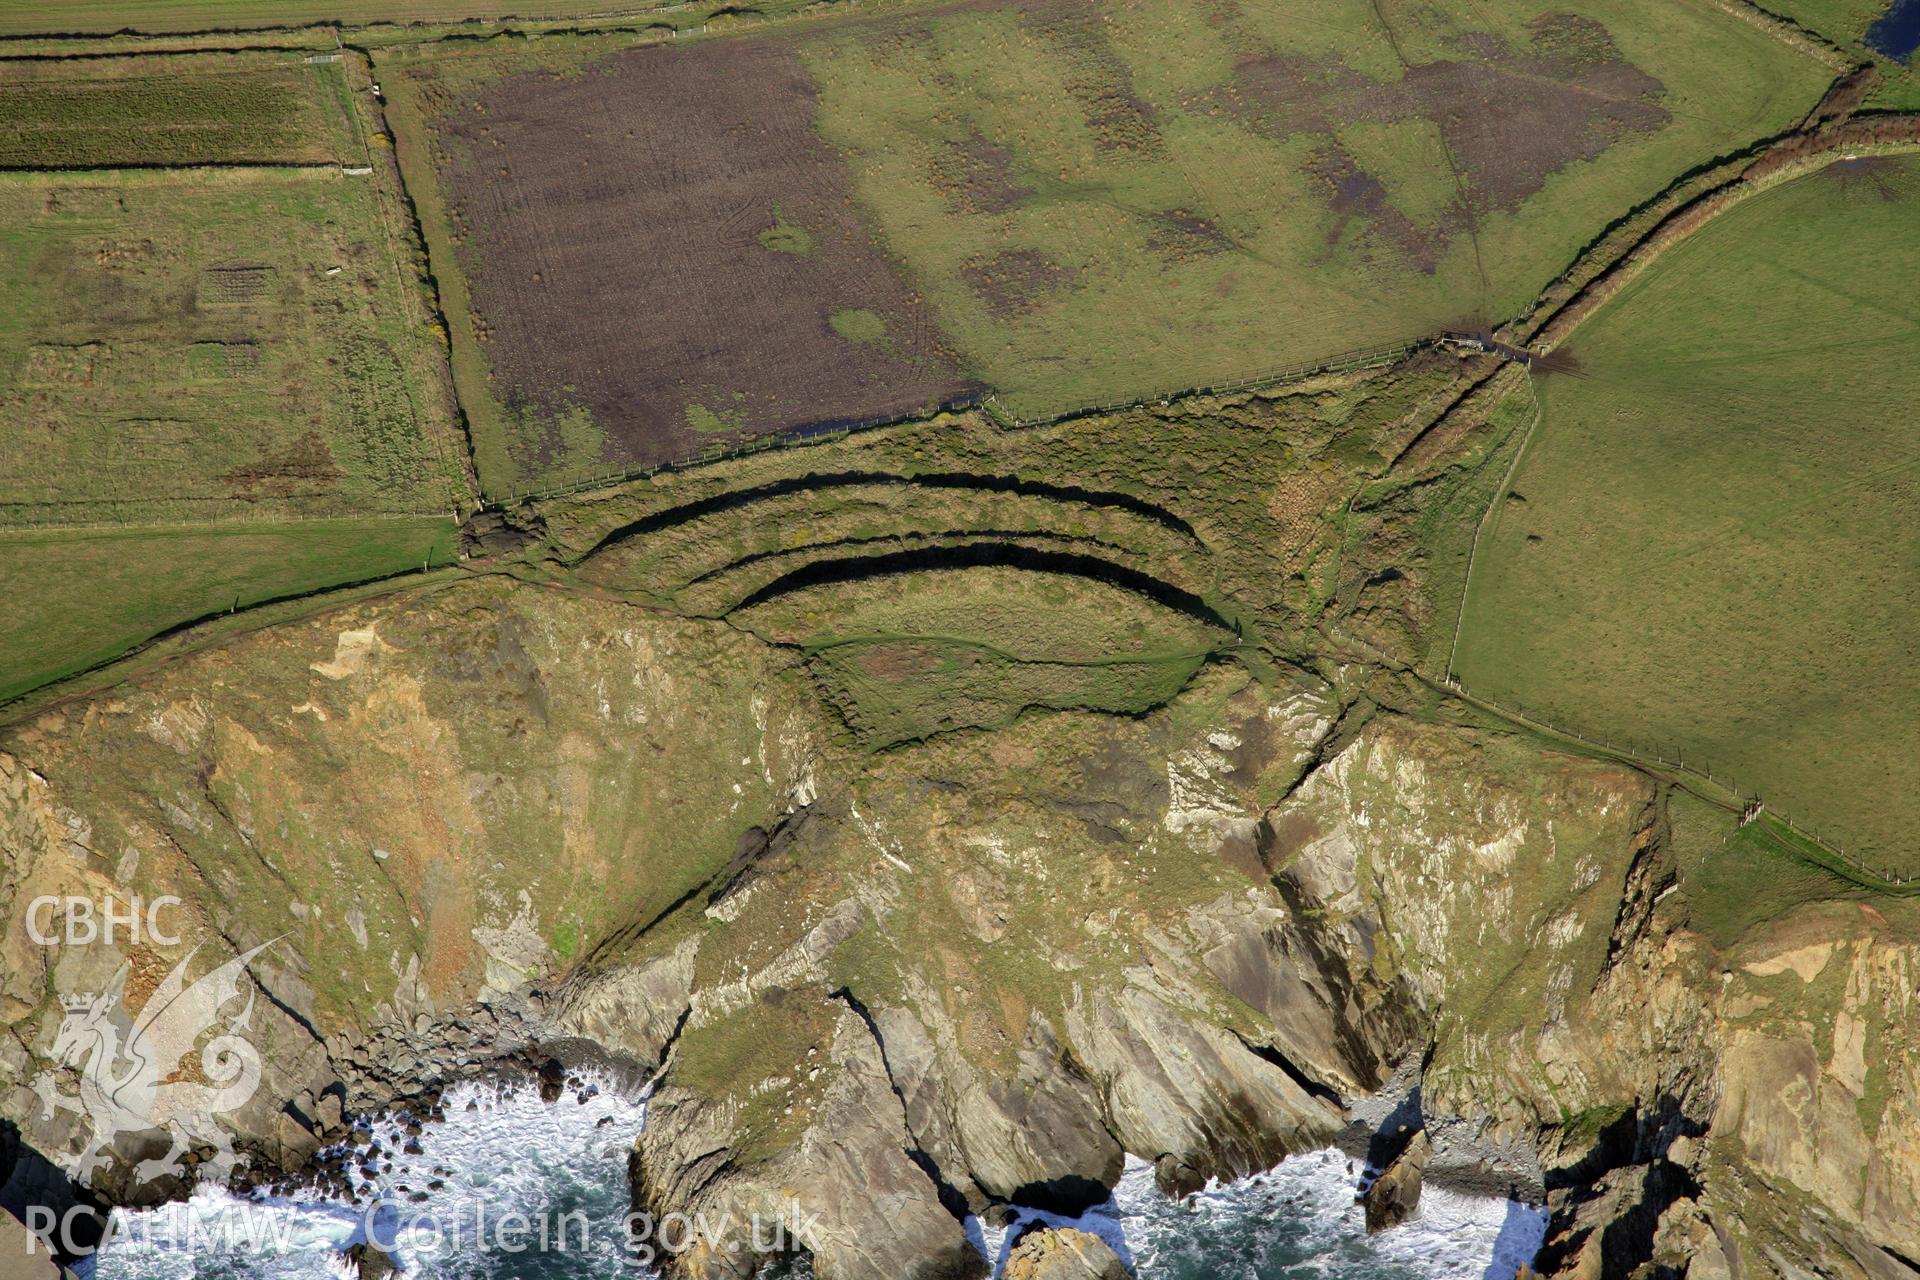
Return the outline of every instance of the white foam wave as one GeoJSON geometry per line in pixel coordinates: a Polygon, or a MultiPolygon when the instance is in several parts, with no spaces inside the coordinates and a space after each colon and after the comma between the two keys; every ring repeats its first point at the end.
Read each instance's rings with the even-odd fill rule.
{"type": "Polygon", "coordinates": [[[542,1276],[548,1266],[533,1254],[543,1228],[552,1242],[565,1238],[565,1274],[581,1278],[634,1275],[623,1261],[627,1152],[644,1122],[645,1104],[602,1085],[547,1105],[532,1087],[473,1083],[448,1091],[445,1122],[425,1125],[417,1140],[420,1154],[408,1154],[404,1117],[382,1118],[372,1128],[383,1158],[354,1182],[364,1201],[355,1206],[308,1192],[289,1197],[244,1197],[202,1188],[183,1204],[116,1216],[115,1237],[98,1258],[97,1280],[199,1280],[228,1274],[270,1280],[333,1280],[347,1273],[342,1250],[373,1235],[409,1272],[451,1280],[502,1275],[502,1254],[525,1259],[524,1276],[542,1276]]]}
{"type": "Polygon", "coordinates": [[[1026,1211],[1005,1231],[976,1226],[977,1240],[997,1268],[1004,1263],[1009,1240],[1030,1222],[1077,1226],[1101,1237],[1146,1280],[1261,1280],[1282,1275],[1370,1276],[1390,1280],[1507,1280],[1538,1251],[1547,1225],[1544,1211],[1510,1201],[1426,1188],[1417,1219],[1375,1237],[1366,1236],[1363,1209],[1354,1199],[1358,1181],[1345,1154],[1330,1148],[1291,1157],[1269,1172],[1229,1183],[1216,1183],[1182,1202],[1169,1201],[1156,1190],[1151,1165],[1131,1158],[1110,1201],[1076,1218],[1026,1211]]]}
{"type": "MultiPolygon", "coordinates": [[[[532,1088],[472,1084],[448,1092],[445,1123],[426,1125],[417,1139],[422,1153],[407,1156],[403,1117],[378,1121],[373,1136],[393,1163],[356,1182],[366,1199],[384,1193],[390,1208],[381,1215],[313,1193],[260,1200],[202,1188],[184,1203],[118,1217],[115,1238],[100,1258],[97,1280],[339,1280],[348,1274],[341,1251],[373,1230],[412,1276],[449,1280],[633,1279],[623,1255],[627,1152],[644,1122],[645,1104],[608,1089],[546,1105],[532,1088]],[[537,1238],[538,1224],[586,1221],[585,1231],[570,1227],[564,1252],[500,1249],[500,1227],[517,1213],[529,1223],[520,1239],[537,1238]]],[[[1504,1200],[1426,1188],[1417,1220],[1380,1236],[1366,1237],[1355,1173],[1343,1153],[1330,1149],[1292,1157],[1268,1173],[1209,1188],[1181,1202],[1168,1201],[1154,1188],[1151,1165],[1131,1159],[1110,1201],[1074,1219],[1024,1210],[1011,1230],[969,1224],[984,1255],[998,1266],[1019,1226],[1036,1221],[1081,1227],[1105,1238],[1147,1280],[1256,1280],[1319,1274],[1353,1280],[1506,1280],[1538,1250],[1546,1225],[1542,1212],[1504,1200]]]]}

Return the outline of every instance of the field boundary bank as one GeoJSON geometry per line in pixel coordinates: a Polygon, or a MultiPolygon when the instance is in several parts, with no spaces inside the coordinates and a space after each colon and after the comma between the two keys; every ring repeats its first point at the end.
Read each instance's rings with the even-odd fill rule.
{"type": "MultiPolygon", "coordinates": [[[[243,26],[187,28],[163,30],[128,25],[110,29],[60,31],[56,30],[0,33],[0,51],[8,44],[41,41],[94,41],[122,38],[155,40],[340,33],[364,31],[429,33],[441,29],[477,28],[514,29],[513,24],[535,25],[624,21],[703,7],[697,0],[682,0],[674,4],[560,14],[544,17],[516,14],[481,17],[406,20],[376,19],[358,23],[335,20],[243,26]]],[[[0,60],[13,57],[99,57],[103,54],[29,54],[11,55],[0,52],[0,60]]],[[[861,7],[848,0],[840,0],[852,7],[861,7]]],[[[135,54],[160,51],[142,50],[135,54]]]]}
{"type": "MultiPolygon", "coordinates": [[[[1815,57],[1838,73],[1824,94],[1793,127],[1705,160],[1674,177],[1666,186],[1619,214],[1576,251],[1569,263],[1519,312],[1497,330],[1519,332],[1530,345],[1557,316],[1677,214],[1737,183],[1777,153],[1834,137],[1858,119],[1886,120],[1912,114],[1895,110],[1866,111],[1850,88],[1862,75],[1875,73],[1875,63],[1862,61],[1842,49],[1837,64],[1815,57]],[[1634,234],[1635,224],[1643,224],[1646,229],[1634,234]]],[[[1768,24],[1786,21],[1747,0],[1700,0],[1706,7],[1718,9],[1741,21],[1770,29],[1768,24]]],[[[1838,147],[1832,141],[1803,155],[1838,147]]]]}
{"type": "Polygon", "coordinates": [[[1154,405],[1164,405],[1193,397],[1258,391],[1308,378],[1391,364],[1410,355],[1452,343],[1467,343],[1480,341],[1465,333],[1445,332],[1385,347],[1351,349],[1316,361],[1300,363],[1241,378],[1201,385],[1146,393],[1111,401],[1090,403],[1031,418],[1020,418],[1005,406],[996,392],[987,393],[981,407],[1004,425],[1016,430],[1042,428],[1077,418],[1154,405]]]}
{"type": "Polygon", "coordinates": [[[1404,659],[1397,658],[1364,639],[1340,632],[1329,622],[1322,633],[1337,643],[1355,645],[1394,670],[1409,674],[1427,686],[1536,732],[1576,742],[1636,769],[1685,788],[1696,797],[1741,815],[1743,824],[1766,819],[1783,825],[1852,872],[1862,887],[1882,892],[1920,885],[1920,872],[1896,872],[1868,863],[1810,827],[1802,827],[1787,811],[1772,806],[1760,795],[1741,789],[1737,777],[1715,775],[1710,764],[1696,756],[1697,766],[1687,764],[1677,747],[1670,756],[1663,744],[1633,740],[1621,742],[1591,736],[1551,722],[1517,704],[1510,706],[1471,691],[1454,675],[1435,680],[1404,659]]]}
{"type": "Polygon", "coordinates": [[[838,441],[855,434],[929,421],[943,414],[980,410],[1008,430],[1025,432],[1085,417],[1175,402],[1195,397],[1255,392],[1319,376],[1387,366],[1419,352],[1453,346],[1490,353],[1490,347],[1483,337],[1451,331],[1392,346],[1344,352],[1325,360],[1291,366],[1254,376],[1210,385],[1147,393],[1132,398],[1081,405],[1040,417],[1023,419],[1012,415],[993,390],[973,393],[904,414],[811,425],[750,437],[732,444],[719,444],[673,459],[638,467],[602,469],[573,480],[515,490],[483,504],[491,508],[549,499],[654,477],[762,453],[838,441]]]}
{"type": "Polygon", "coordinates": [[[170,176],[217,175],[271,175],[319,179],[328,179],[367,175],[356,171],[359,167],[338,162],[304,163],[232,161],[228,162],[92,164],[71,166],[20,165],[0,164],[0,181],[32,179],[38,177],[76,178],[94,174],[121,181],[132,175],[170,176]]]}
{"type": "Polygon", "coordinates": [[[1782,42],[1833,69],[1842,70],[1856,65],[1857,60],[1844,48],[1794,20],[1748,0],[1705,0],[1710,7],[1766,32],[1782,42]]]}
{"type": "Polygon", "coordinates": [[[646,466],[601,469],[572,480],[561,480],[553,484],[512,490],[501,497],[484,501],[483,509],[550,499],[598,488],[608,487],[766,452],[839,441],[850,436],[879,429],[929,421],[941,415],[983,408],[987,393],[980,392],[953,398],[934,406],[905,413],[846,422],[824,422],[751,437],[729,444],[717,442],[705,449],[646,466]]]}
{"type": "MultiPolygon", "coordinates": [[[[117,48],[63,52],[6,52],[7,42],[71,40],[75,42],[104,43],[123,38],[148,39],[190,39],[190,34],[158,36],[124,32],[96,34],[24,35],[0,35],[0,65],[17,64],[116,61],[155,57],[255,56],[264,55],[305,54],[301,61],[309,63],[326,59],[313,56],[317,48],[324,55],[325,47],[313,44],[284,44],[218,45],[172,48],[117,48]]],[[[283,32],[291,35],[295,29],[271,28],[251,32],[207,33],[216,34],[276,36],[283,32]]],[[[330,28],[314,28],[317,35],[330,28]]]]}
{"type": "Polygon", "coordinates": [[[439,520],[458,525],[460,516],[446,510],[429,512],[378,512],[354,514],[240,514],[202,519],[167,519],[127,522],[83,520],[53,520],[23,523],[0,521],[0,538],[24,534],[68,532],[106,532],[129,533],[170,531],[192,533],[300,524],[394,522],[439,520]]]}
{"type": "Polygon", "coordinates": [[[378,90],[377,71],[370,53],[341,43],[334,33],[347,95],[342,107],[365,154],[367,172],[376,176],[373,199],[387,255],[409,323],[421,322],[434,337],[435,377],[445,402],[450,438],[442,439],[443,431],[427,429],[421,418],[417,388],[409,384],[408,401],[418,435],[430,436],[444,465],[449,451],[457,454],[462,510],[478,506],[482,500],[471,423],[454,377],[452,330],[419,208],[400,160],[400,142],[388,119],[385,96],[378,90]],[[400,233],[388,222],[388,196],[393,200],[400,233]],[[400,243],[408,260],[403,262],[395,247],[400,243]],[[376,132],[383,145],[374,147],[376,132]],[[425,309],[416,317],[416,306],[425,309]]]}
{"type": "MultiPolygon", "coordinates": [[[[723,34],[797,22],[830,20],[847,13],[916,9],[913,0],[831,0],[816,7],[799,7],[769,15],[722,0],[678,0],[669,4],[548,15],[518,14],[399,20],[378,17],[359,22],[321,19],[309,22],[166,30],[128,26],[91,30],[0,32],[0,61],[42,58],[50,60],[272,49],[276,46],[207,45],[182,48],[136,48],[109,55],[87,52],[7,53],[8,44],[92,43],[116,39],[154,42],[235,39],[298,40],[326,35],[349,47],[348,34],[371,33],[395,37],[391,46],[423,46],[444,41],[469,41],[520,35],[595,35],[642,34],[657,27],[645,20],[710,8],[709,21],[696,28],[662,28],[662,41],[678,36],[723,34]],[[711,19],[730,19],[716,25],[711,19]]],[[[313,49],[314,45],[294,45],[293,49],[313,49]]]]}
{"type": "MultiPolygon", "coordinates": [[[[1812,175],[1851,156],[1902,154],[1920,150],[1920,113],[1888,113],[1857,117],[1807,133],[1785,134],[1741,165],[1744,157],[1728,162],[1739,171],[1666,209],[1648,228],[1544,315],[1536,311],[1514,322],[1525,346],[1550,352],[1658,258],[1748,200],[1785,183],[1812,175]]],[[[1579,262],[1543,293],[1543,297],[1579,271],[1579,262]]]]}

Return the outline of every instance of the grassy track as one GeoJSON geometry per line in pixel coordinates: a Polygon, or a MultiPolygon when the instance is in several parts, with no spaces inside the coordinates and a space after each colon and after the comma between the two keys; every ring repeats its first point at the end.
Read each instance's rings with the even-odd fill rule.
{"type": "Polygon", "coordinates": [[[1652,0],[1572,5],[1549,21],[1535,5],[1499,0],[1458,13],[1397,2],[1243,6],[1218,22],[1200,0],[1065,1],[1021,7],[968,7],[817,29],[799,44],[821,89],[819,128],[845,155],[884,241],[904,261],[973,369],[1024,414],[1215,382],[1516,312],[1609,219],[1694,164],[1788,125],[1818,97],[1831,73],[1766,33],[1711,9],[1652,0]]]}
{"type": "Polygon", "coordinates": [[[639,12],[654,6],[575,0],[406,0],[396,3],[377,3],[372,0],[288,0],[282,3],[265,3],[261,0],[69,0],[56,6],[8,0],[0,6],[0,36],[49,32],[72,33],[130,30],[158,32],[287,27],[330,23],[347,24],[441,22],[508,17],[543,18],[639,12]]]}
{"type": "Polygon", "coordinates": [[[296,55],[191,55],[10,62],[0,65],[0,168],[241,163],[336,163],[352,157],[337,109],[329,101],[342,73],[338,63],[303,63],[296,55]]]}
{"type": "Polygon", "coordinates": [[[0,612],[0,702],[99,664],[181,623],[226,610],[404,571],[453,558],[453,526],[446,518],[323,521],[221,528],[195,527],[0,533],[0,598],[15,604],[0,612]]]}
{"type": "Polygon", "coordinates": [[[1920,660],[1920,446],[1910,424],[1920,389],[1920,308],[1911,288],[1914,219],[1920,212],[1920,159],[1847,162],[1750,200],[1671,251],[1574,333],[1568,347],[1582,373],[1539,381],[1543,420],[1507,496],[1489,521],[1469,590],[1455,669],[1471,690],[1598,736],[1642,743],[1712,769],[1874,866],[1920,871],[1911,835],[1920,816],[1920,660]]]}

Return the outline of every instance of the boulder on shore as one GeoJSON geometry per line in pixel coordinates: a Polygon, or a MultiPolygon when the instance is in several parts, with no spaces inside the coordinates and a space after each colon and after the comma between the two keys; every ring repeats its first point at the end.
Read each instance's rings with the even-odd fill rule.
{"type": "Polygon", "coordinates": [[[351,1246],[344,1253],[358,1280],[386,1280],[398,1272],[389,1254],[373,1243],[362,1243],[351,1246]]]}
{"type": "Polygon", "coordinates": [[[1100,1237],[1074,1228],[1039,1228],[1022,1236],[1010,1254],[1002,1275],[1005,1280],[1133,1280],[1133,1275],[1121,1258],[1100,1237]]]}
{"type": "Polygon", "coordinates": [[[1367,1231],[1371,1235],[1397,1226],[1415,1214],[1420,1198],[1424,1170],[1431,1153],[1431,1141],[1422,1129],[1415,1134],[1406,1147],[1368,1189],[1364,1198],[1367,1231]]]}

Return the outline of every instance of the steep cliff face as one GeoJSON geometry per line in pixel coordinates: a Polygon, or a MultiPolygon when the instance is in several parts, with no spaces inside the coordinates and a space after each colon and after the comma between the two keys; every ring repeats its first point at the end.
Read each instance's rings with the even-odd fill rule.
{"type": "MultiPolygon", "coordinates": [[[[354,608],[187,659],[141,685],[48,711],[11,734],[0,762],[6,865],[0,899],[8,924],[0,991],[9,1092],[4,1110],[43,1151],[86,1141],[88,1117],[66,1109],[51,1115],[29,1089],[68,1018],[59,997],[114,992],[114,1017],[129,1036],[149,994],[183,961],[187,982],[254,948],[246,978],[259,992],[250,1023],[266,1077],[233,1120],[271,1163],[299,1164],[348,1105],[412,1090],[431,1056],[477,1063],[516,1049],[530,1035],[513,997],[599,940],[659,917],[726,867],[744,836],[805,800],[818,718],[802,689],[783,678],[778,655],[715,624],[689,624],[590,601],[477,581],[416,601],[354,608]],[[124,911],[178,897],[154,919],[163,933],[96,937],[66,921],[68,901],[124,911]]],[[[114,1155],[101,1172],[116,1193],[134,1194],[133,1180],[114,1174],[145,1152],[114,1155]]],[[[64,1061],[71,1077],[124,1067],[109,1056],[64,1061]]]]}
{"type": "Polygon", "coordinates": [[[1837,878],[1820,885],[1831,900],[1769,902],[1767,889],[1794,869],[1755,858],[1726,817],[1628,772],[1547,756],[1518,742],[1385,724],[1316,774],[1270,817],[1285,874],[1352,885],[1352,897],[1375,901],[1431,1021],[1424,1099],[1430,1125],[1470,1120],[1538,1147],[1555,1224],[1541,1271],[1574,1275],[1832,1274],[1886,1276],[1909,1272],[1919,1228],[1913,968],[1920,914],[1905,900],[1868,900],[1837,878]]]}
{"type": "MultiPolygon", "coordinates": [[[[1009,1201],[1069,1212],[1104,1199],[1128,1151],[1154,1161],[1168,1191],[1268,1167],[1288,1153],[1324,1144],[1343,1127],[1342,1094],[1374,1088],[1413,1040],[1407,993],[1374,969],[1367,947],[1334,946],[1260,870],[1253,836],[1260,810],[1249,796],[1276,760],[1289,763],[1330,728],[1330,716],[1299,716],[1292,700],[1323,695],[1308,683],[1281,700],[1246,679],[1221,673],[1174,712],[1137,722],[1076,715],[1024,721],[998,734],[991,750],[951,740],[868,764],[854,780],[826,779],[799,832],[706,906],[685,1018],[636,1153],[637,1187],[646,1208],[743,1222],[788,1196],[818,1225],[804,1242],[821,1276],[969,1275],[979,1259],[965,1248],[957,1216],[1009,1201]],[[833,1163],[865,1152],[858,1175],[833,1163]]],[[[572,980],[574,1008],[627,979],[590,968],[572,980]]],[[[721,1249],[681,1260],[689,1275],[724,1274],[745,1264],[721,1249]]]]}
{"type": "MultiPolygon", "coordinates": [[[[1731,892],[1789,874],[1740,840],[1733,819],[1622,766],[1559,754],[1512,735],[1369,708],[1350,669],[1319,675],[1212,666],[1170,706],[1132,718],[1061,712],[871,755],[829,725],[792,658],[728,627],[537,587],[479,580],[400,607],[366,605],[184,659],[145,683],[54,709],[8,736],[0,766],[5,862],[4,1111],[31,1147],[57,1157],[86,1146],[87,1117],[44,1105],[35,1080],[69,1092],[87,1064],[56,1045],[76,992],[111,993],[104,1020],[127,1034],[151,993],[185,960],[192,976],[245,954],[262,1083],[221,1121],[256,1163],[298,1168],[350,1110],[490,1066],[590,1046],[661,1075],[631,1162],[636,1198],[648,1210],[791,1221],[819,1276],[881,1280],[981,1274],[961,1218],[1014,1203],[1068,1211],[1104,1198],[1127,1152],[1152,1161],[1167,1192],[1258,1170],[1342,1133],[1351,1102],[1413,1062],[1434,1179],[1468,1179],[1546,1197],[1556,1216],[1543,1269],[1569,1275],[1900,1275],[1920,1224],[1920,1057],[1914,1046],[1916,911],[1803,875],[1783,892],[1731,892]],[[177,894],[165,939],[42,946],[21,925],[36,897],[150,899],[177,894]]],[[[181,1180],[141,1174],[167,1137],[131,1129],[104,1153],[93,1182],[113,1197],[167,1195],[181,1180]]],[[[745,1276],[758,1257],[714,1239],[676,1264],[689,1276],[745,1276]]]]}

